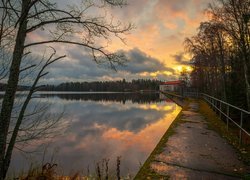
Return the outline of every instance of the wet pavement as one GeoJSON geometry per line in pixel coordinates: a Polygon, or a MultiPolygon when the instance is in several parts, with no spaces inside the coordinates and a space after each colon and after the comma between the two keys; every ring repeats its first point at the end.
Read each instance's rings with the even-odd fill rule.
{"type": "Polygon", "coordinates": [[[157,155],[150,164],[150,168],[159,175],[168,176],[172,179],[240,179],[240,175],[245,174],[250,171],[249,167],[247,167],[239,160],[235,149],[230,145],[214,131],[209,129],[204,117],[198,112],[199,104],[192,101],[186,111],[182,111],[180,118],[181,122],[175,129],[175,134],[169,137],[162,153],[157,155]]]}

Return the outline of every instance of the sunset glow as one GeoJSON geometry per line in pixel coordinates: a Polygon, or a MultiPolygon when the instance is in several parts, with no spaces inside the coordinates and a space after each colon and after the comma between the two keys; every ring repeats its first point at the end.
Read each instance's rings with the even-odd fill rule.
{"type": "Polygon", "coordinates": [[[191,72],[192,71],[192,67],[191,66],[183,65],[179,65],[174,67],[175,70],[178,74],[184,71],[191,72]]]}
{"type": "Polygon", "coordinates": [[[205,179],[233,179],[250,177],[250,148],[249,144],[250,136],[250,43],[250,0],[70,0],[1,0],[0,5],[0,160],[0,180],[9,179],[84,179],[205,179]]]}
{"type": "MultiPolygon", "coordinates": [[[[66,59],[51,67],[49,76],[45,81],[49,83],[58,83],[64,81],[82,81],[105,80],[115,80],[124,79],[129,80],[141,78],[157,79],[165,81],[177,79],[184,66],[189,73],[191,69],[187,64],[189,57],[184,53],[183,42],[185,38],[194,35],[200,22],[205,20],[206,16],[204,10],[209,2],[204,0],[199,1],[195,0],[172,0],[168,1],[160,0],[140,0],[138,1],[128,1],[128,5],[123,7],[122,9],[108,8],[104,14],[107,14],[107,18],[114,17],[114,20],[120,21],[124,24],[132,23],[134,27],[131,31],[123,36],[124,42],[116,37],[112,37],[111,41],[107,42],[103,40],[97,41],[100,45],[105,46],[110,52],[122,51],[127,57],[129,61],[125,67],[118,67],[119,72],[113,72],[106,68],[100,68],[92,61],[90,56],[82,48],[77,46],[55,45],[58,53],[67,55],[66,59]]],[[[37,31],[28,35],[28,41],[39,40],[44,37],[44,31],[37,31]]],[[[79,32],[73,38],[80,39],[83,34],[79,32]]],[[[43,52],[40,47],[37,52],[43,52]]]]}

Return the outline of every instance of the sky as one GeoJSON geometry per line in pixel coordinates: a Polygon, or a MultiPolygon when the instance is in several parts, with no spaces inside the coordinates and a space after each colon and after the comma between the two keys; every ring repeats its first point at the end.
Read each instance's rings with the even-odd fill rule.
{"type": "MultiPolygon", "coordinates": [[[[120,51],[124,53],[128,60],[126,66],[117,68],[117,72],[96,64],[92,59],[80,46],[58,45],[56,48],[58,52],[67,55],[66,58],[52,65],[49,69],[49,75],[42,81],[51,84],[56,84],[67,81],[100,81],[119,80],[124,79],[129,80],[141,78],[146,79],[156,79],[164,81],[178,79],[178,76],[183,67],[187,67],[188,57],[184,52],[183,42],[186,38],[196,34],[199,23],[206,20],[206,15],[203,10],[208,7],[209,0],[127,0],[128,5],[124,7],[109,7],[105,9],[109,15],[125,24],[132,23],[135,27],[128,33],[123,36],[126,43],[124,43],[118,38],[112,37],[108,45],[107,49],[112,52],[120,51]]],[[[28,40],[36,40],[43,39],[44,33],[41,31],[28,36],[28,40]]],[[[57,4],[65,4],[69,1],[61,0],[57,4]]],[[[99,14],[94,11],[93,14],[99,14]]],[[[77,0],[69,2],[77,2],[77,0]]]]}

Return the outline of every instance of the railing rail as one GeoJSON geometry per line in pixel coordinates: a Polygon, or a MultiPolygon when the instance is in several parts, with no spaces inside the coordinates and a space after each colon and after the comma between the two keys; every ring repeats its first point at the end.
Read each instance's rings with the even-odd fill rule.
{"type": "MultiPolygon", "coordinates": [[[[226,118],[227,124],[227,129],[229,125],[229,121],[230,121],[239,128],[240,132],[239,133],[239,142],[241,145],[242,139],[242,132],[243,132],[249,137],[250,137],[250,133],[244,128],[243,127],[243,119],[244,115],[246,115],[250,117],[250,112],[235,106],[221,100],[206,94],[202,93],[201,92],[201,97],[210,105],[219,112],[220,116],[221,119],[222,115],[226,118]],[[232,119],[232,117],[230,117],[230,108],[232,108],[240,113],[240,117],[239,117],[240,122],[239,123],[232,119]],[[222,106],[224,105],[226,108],[226,113],[225,110],[224,112],[222,106]]],[[[250,119],[246,119],[249,120],[250,120],[250,119]]]]}

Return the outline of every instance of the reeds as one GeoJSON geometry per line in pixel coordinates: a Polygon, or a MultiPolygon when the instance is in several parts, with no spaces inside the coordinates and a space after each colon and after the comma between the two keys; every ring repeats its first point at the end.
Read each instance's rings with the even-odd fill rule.
{"type": "MultiPolygon", "coordinates": [[[[73,173],[73,175],[69,176],[60,175],[57,170],[58,170],[58,164],[52,163],[45,163],[45,164],[41,166],[37,166],[31,165],[30,169],[26,172],[28,173],[22,173],[24,174],[18,176],[17,180],[90,180],[94,179],[101,180],[110,180],[117,179],[115,180],[128,179],[132,179],[130,176],[121,178],[121,158],[119,155],[116,159],[116,168],[115,172],[110,172],[110,169],[109,164],[110,160],[108,159],[104,159],[99,162],[95,163],[95,172],[91,175],[89,165],[87,167],[87,171],[85,176],[83,173],[77,172],[73,173]]],[[[12,178],[7,178],[10,179],[14,179],[12,178]]]]}

